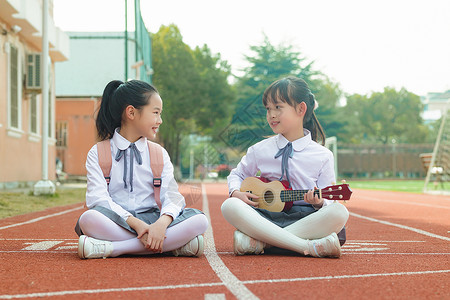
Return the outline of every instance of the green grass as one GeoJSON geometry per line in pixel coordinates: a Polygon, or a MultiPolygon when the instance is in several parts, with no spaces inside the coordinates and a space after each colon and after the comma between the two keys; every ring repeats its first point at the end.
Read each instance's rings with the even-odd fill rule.
{"type": "Polygon", "coordinates": [[[0,219],[17,215],[33,212],[40,211],[51,207],[62,206],[77,203],[83,203],[85,200],[85,196],[86,188],[76,188],[74,189],[60,189],[53,195],[43,196],[35,196],[30,194],[7,192],[0,192],[0,219]]]}
{"type": "Polygon", "coordinates": [[[424,185],[424,180],[360,180],[349,181],[351,180],[347,181],[351,188],[360,189],[380,190],[393,191],[405,192],[418,193],[422,193],[424,185]]]}

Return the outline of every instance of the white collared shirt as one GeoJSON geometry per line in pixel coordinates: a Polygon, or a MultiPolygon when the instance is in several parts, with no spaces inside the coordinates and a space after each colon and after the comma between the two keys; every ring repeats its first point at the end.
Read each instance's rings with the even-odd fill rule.
{"type": "MultiPolygon", "coordinates": [[[[304,129],[304,137],[303,137],[292,142],[294,152],[293,157],[288,159],[289,174],[292,190],[300,190],[313,189],[316,187],[320,189],[328,186],[335,182],[334,161],[333,152],[312,140],[309,130],[304,129]]],[[[274,158],[278,151],[286,146],[289,141],[282,135],[279,134],[257,143],[249,148],[246,155],[243,157],[237,167],[231,171],[228,177],[228,185],[230,194],[235,190],[239,190],[243,180],[248,177],[255,176],[260,171],[260,176],[269,179],[270,181],[279,180],[282,174],[281,163],[282,157],[274,158]]],[[[303,205],[307,202],[301,201],[295,201],[294,205],[303,205]]],[[[324,206],[333,202],[329,200],[324,200],[324,206]]]]}
{"type": "MultiPolygon", "coordinates": [[[[136,160],[133,163],[133,192],[130,191],[130,149],[126,151],[126,155],[118,161],[114,159],[118,151],[127,149],[130,145],[130,142],[120,135],[116,129],[112,139],[110,140],[112,157],[111,176],[109,187],[107,184],[98,162],[97,145],[92,146],[88,154],[86,163],[87,175],[87,181],[86,204],[88,208],[92,208],[96,206],[102,206],[110,209],[126,220],[132,214],[129,212],[142,212],[157,206],[154,196],[153,179],[147,142],[144,136],[134,143],[142,156],[142,165],[139,165],[136,160]],[[124,187],[123,175],[124,173],[124,159],[127,159],[127,174],[126,178],[127,188],[124,187]]],[[[161,214],[166,214],[171,216],[175,219],[185,206],[185,198],[178,192],[178,187],[173,174],[174,169],[167,152],[163,147],[163,151],[164,166],[162,174],[162,182],[160,196],[162,205],[161,214]]]]}

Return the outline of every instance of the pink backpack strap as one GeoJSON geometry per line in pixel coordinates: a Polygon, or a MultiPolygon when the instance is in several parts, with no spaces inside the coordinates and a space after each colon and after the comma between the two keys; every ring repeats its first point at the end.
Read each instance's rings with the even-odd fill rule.
{"type": "Polygon", "coordinates": [[[110,173],[112,164],[112,160],[111,149],[110,140],[108,139],[97,143],[98,160],[105,179],[107,183],[108,185],[110,181],[110,173]]]}
{"type": "Polygon", "coordinates": [[[162,204],[161,206],[160,193],[162,183],[162,179],[161,177],[164,165],[163,155],[162,151],[162,147],[158,144],[153,142],[148,141],[148,144],[150,156],[150,162],[153,175],[153,181],[155,200],[161,211],[162,204]]]}

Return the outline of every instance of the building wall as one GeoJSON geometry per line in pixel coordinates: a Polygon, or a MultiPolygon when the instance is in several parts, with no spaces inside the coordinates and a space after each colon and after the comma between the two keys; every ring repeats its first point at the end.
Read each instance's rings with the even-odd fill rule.
{"type": "Polygon", "coordinates": [[[87,154],[90,149],[97,141],[95,123],[95,116],[100,100],[96,98],[57,98],[56,105],[56,128],[58,139],[56,152],[63,165],[63,171],[70,175],[76,175],[81,176],[86,175],[85,165],[87,154]],[[66,136],[64,140],[64,134],[60,135],[57,130],[60,128],[66,129],[66,136]]]}
{"type": "MultiPolygon", "coordinates": [[[[12,188],[20,186],[31,186],[36,182],[42,179],[42,93],[38,90],[27,90],[25,85],[27,72],[27,54],[42,52],[42,12],[42,0],[17,1],[1,0],[0,5],[0,188],[12,188]],[[17,78],[17,112],[17,127],[12,120],[16,120],[16,114],[12,113],[11,96],[11,63],[12,49],[17,49],[17,78]],[[31,111],[32,105],[36,114],[32,118],[31,111]]],[[[50,60],[49,105],[50,123],[48,145],[48,179],[55,180],[55,128],[54,124],[55,116],[55,87],[54,76],[55,72],[54,65],[55,61],[63,61],[68,59],[69,40],[68,36],[54,26],[52,15],[52,1],[50,1],[49,14],[48,13],[49,23],[50,60]]]]}
{"type": "MultiPolygon", "coordinates": [[[[26,54],[30,52],[35,52],[36,50],[22,41],[18,35],[8,35],[1,35],[0,42],[3,51],[0,51],[0,153],[0,188],[5,187],[15,187],[19,185],[35,182],[42,179],[42,108],[41,93],[36,96],[37,105],[37,133],[31,132],[30,123],[30,118],[31,92],[27,90],[20,82],[25,75],[25,65],[26,54]],[[12,127],[10,117],[9,83],[10,73],[9,69],[10,51],[10,47],[15,47],[18,51],[18,64],[19,90],[18,94],[19,122],[18,127],[12,127]]],[[[49,180],[55,180],[55,153],[54,126],[50,123],[50,136],[48,145],[49,161],[48,170],[49,180]]],[[[50,81],[50,107],[54,109],[54,83],[50,81]]],[[[51,110],[52,118],[54,121],[54,110],[51,110]]],[[[50,73],[54,73],[52,68],[50,73]]]]}

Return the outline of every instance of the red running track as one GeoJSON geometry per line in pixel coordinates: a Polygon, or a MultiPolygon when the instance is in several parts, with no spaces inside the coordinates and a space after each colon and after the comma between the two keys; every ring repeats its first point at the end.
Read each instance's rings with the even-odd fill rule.
{"type": "Polygon", "coordinates": [[[220,206],[228,193],[225,183],[198,185],[182,184],[180,188],[191,207],[202,209],[211,218],[211,226],[205,234],[206,246],[205,255],[200,258],[174,257],[164,255],[82,260],[77,257],[77,237],[73,230],[74,224],[83,210],[82,203],[0,220],[0,299],[16,299],[49,297],[53,299],[104,299],[119,298],[154,299],[158,298],[173,299],[296,299],[307,297],[311,299],[450,299],[450,197],[390,192],[355,190],[350,201],[346,203],[351,214],[348,224],[348,239],[340,259],[324,259],[304,257],[291,253],[283,255],[273,253],[256,256],[235,256],[232,252],[232,236],[234,228],[225,221],[220,212],[220,206]]]}

